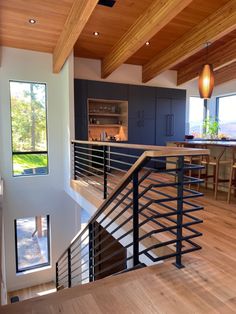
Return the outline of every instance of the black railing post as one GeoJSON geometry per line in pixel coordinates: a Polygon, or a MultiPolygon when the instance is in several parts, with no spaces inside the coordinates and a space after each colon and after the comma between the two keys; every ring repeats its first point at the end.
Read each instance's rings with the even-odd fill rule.
{"type": "Polygon", "coordinates": [[[58,266],[58,262],[56,262],[56,289],[58,289],[59,285],[59,273],[58,266]]]}
{"type": "Polygon", "coordinates": [[[68,288],[72,287],[71,286],[71,248],[69,247],[67,251],[68,259],[68,288]]]}
{"type": "Polygon", "coordinates": [[[93,234],[94,230],[93,229],[93,223],[90,223],[89,226],[89,280],[90,282],[94,281],[93,263],[93,250],[94,246],[93,243],[94,239],[93,234]]]}
{"type": "Polygon", "coordinates": [[[139,264],[139,201],[138,182],[138,171],[135,171],[133,175],[133,266],[135,266],[139,264]]]}
{"type": "Polygon", "coordinates": [[[177,204],[177,232],[176,253],[176,262],[173,264],[178,268],[183,268],[184,266],[182,263],[182,240],[183,232],[182,228],[183,220],[183,198],[184,178],[184,156],[180,156],[178,159],[177,166],[177,184],[178,182],[177,191],[177,199],[178,197],[177,204]]]}
{"type": "Polygon", "coordinates": [[[103,196],[105,200],[107,197],[107,146],[103,146],[103,165],[104,181],[104,194],[103,196]]]}

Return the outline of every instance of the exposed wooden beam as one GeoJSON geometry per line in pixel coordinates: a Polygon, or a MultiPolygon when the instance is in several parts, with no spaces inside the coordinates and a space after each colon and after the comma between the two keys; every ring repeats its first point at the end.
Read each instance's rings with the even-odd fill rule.
{"type": "Polygon", "coordinates": [[[98,0],[74,0],[72,7],[66,21],[62,32],[57,43],[53,52],[53,69],[54,73],[58,73],[60,71],[69,55],[73,49],[74,45],[83,29],[90,16],[95,8],[97,4],[98,0]]]}
{"type": "Polygon", "coordinates": [[[108,76],[122,64],[137,51],[151,38],[174,18],[178,14],[187,6],[193,1],[191,0],[155,0],[120,39],[113,47],[109,54],[103,59],[102,64],[102,78],[106,78],[108,76]]]}
{"type": "Polygon", "coordinates": [[[143,82],[147,82],[159,74],[166,70],[171,68],[180,62],[202,49],[204,43],[209,42],[209,41],[213,42],[224,36],[235,29],[236,29],[236,0],[231,0],[207,18],[197,25],[189,32],[187,33],[169,47],[158,54],[151,60],[143,66],[143,82]]]}
{"type": "MultiPolygon", "coordinates": [[[[220,44],[216,47],[210,46],[208,53],[207,61],[213,65],[213,69],[216,70],[226,65],[236,61],[236,38],[232,38],[232,39],[222,44],[220,44]]],[[[177,75],[177,85],[180,85],[198,77],[200,71],[204,61],[204,56],[206,52],[205,51],[201,54],[194,58],[193,56],[188,64],[187,63],[178,70],[177,75]]]]}
{"type": "Polygon", "coordinates": [[[231,80],[232,80],[236,79],[236,62],[234,62],[230,64],[224,67],[223,67],[218,70],[214,71],[215,83],[216,86],[222,84],[231,80]]]}

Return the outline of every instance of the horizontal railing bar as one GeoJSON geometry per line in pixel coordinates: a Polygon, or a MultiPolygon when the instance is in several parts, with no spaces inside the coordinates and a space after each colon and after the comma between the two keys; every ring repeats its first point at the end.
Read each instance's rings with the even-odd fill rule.
{"type": "Polygon", "coordinates": [[[184,241],[186,239],[190,239],[198,237],[202,235],[202,233],[198,232],[200,233],[196,234],[185,236],[180,237],[178,240],[176,239],[171,240],[160,243],[153,245],[148,248],[141,251],[140,251],[139,255],[144,254],[149,251],[155,249],[165,246],[173,244],[179,241],[184,241]]]}
{"type": "MultiPolygon", "coordinates": [[[[117,227],[113,230],[110,232],[109,233],[111,236],[116,232],[119,230],[133,218],[132,215],[128,218],[117,227]]],[[[100,245],[106,241],[108,238],[109,240],[109,235],[106,236],[106,237],[101,240],[99,244],[95,245],[94,248],[95,249],[100,245]]],[[[103,248],[100,252],[100,253],[104,252],[107,248],[106,246],[105,248],[103,248]]]]}
{"type": "Polygon", "coordinates": [[[77,168],[81,170],[82,171],[88,172],[89,173],[96,177],[100,178],[101,180],[102,178],[102,176],[91,172],[91,171],[85,169],[77,165],[75,166],[76,170],[77,168]]]}
{"type": "Polygon", "coordinates": [[[77,243],[76,247],[75,245],[73,246],[72,244],[71,249],[71,253],[77,249],[81,244],[89,238],[89,233],[82,239],[81,239],[79,243],[77,243]]]}
{"type": "Polygon", "coordinates": [[[59,263],[61,263],[65,261],[67,261],[67,256],[68,252],[66,250],[63,255],[61,257],[59,263]]]}
{"type": "Polygon", "coordinates": [[[59,276],[59,280],[62,281],[64,281],[62,280],[68,277],[68,274],[67,274],[61,278],[59,276]]]}
{"type": "MultiPolygon", "coordinates": [[[[79,152],[77,153],[80,154],[94,158],[98,158],[103,160],[104,158],[105,157],[97,155],[93,154],[95,155],[89,153],[79,152]]],[[[102,149],[101,151],[98,152],[103,153],[102,149]]],[[[93,160],[87,159],[85,159],[91,161],[93,160]]]]}
{"type": "Polygon", "coordinates": [[[88,247],[89,245],[89,243],[87,244],[78,252],[72,256],[73,259],[77,257],[83,250],[83,249],[88,247]]]}
{"type": "MultiPolygon", "coordinates": [[[[79,263],[83,260],[81,258],[79,259],[74,260],[76,261],[72,261],[76,258],[74,256],[72,259],[71,268],[78,263],[79,263]]],[[[86,257],[86,255],[90,254],[87,252],[88,253],[84,256],[86,257]]],[[[85,264],[83,263],[81,264],[80,265],[81,268],[82,264],[85,264]]],[[[89,261],[84,261],[87,262],[89,261]]]]}
{"type": "Polygon", "coordinates": [[[108,167],[111,169],[116,170],[120,172],[125,173],[128,171],[126,170],[124,170],[110,165],[108,167]]]}
{"type": "Polygon", "coordinates": [[[101,145],[101,149],[96,149],[89,146],[84,147],[80,146],[75,146],[75,152],[76,150],[76,149],[91,150],[91,151],[102,152],[103,151],[103,147],[101,145]]]}
{"type": "MultiPolygon", "coordinates": [[[[141,237],[140,236],[139,241],[141,241],[156,234],[163,233],[161,232],[171,231],[178,228],[179,227],[175,224],[176,225],[166,227],[162,227],[162,229],[153,230],[147,233],[141,237]]],[[[202,223],[204,221],[200,221],[198,222],[187,222],[182,224],[182,227],[186,229],[188,229],[185,227],[189,227],[189,226],[202,223]]],[[[198,231],[194,230],[194,234],[198,231]]],[[[174,235],[177,235],[175,234],[177,233],[173,232],[174,235]]],[[[158,224],[159,222],[161,226],[161,224],[159,221],[158,224]]]]}
{"type": "Polygon", "coordinates": [[[82,163],[81,161],[76,160],[73,162],[81,164],[85,166],[96,170],[104,172],[102,171],[104,170],[100,170],[99,168],[94,167],[91,165],[92,163],[100,165],[102,167],[103,167],[103,163],[96,162],[94,161],[90,161],[86,159],[78,156],[74,157],[77,159],[85,160],[83,161],[89,161],[87,164],[82,163]]]}
{"type": "MultiPolygon", "coordinates": [[[[89,181],[92,181],[90,177],[85,174],[82,173],[78,170],[75,171],[76,176],[82,176],[86,178],[84,179],[83,177],[82,181],[83,180],[87,183],[89,183],[89,181]]],[[[103,189],[101,188],[97,185],[93,187],[103,193],[103,189]]]]}
{"type": "Polygon", "coordinates": [[[76,161],[75,159],[75,163],[81,165],[95,170],[103,173],[103,170],[101,168],[97,168],[90,165],[84,164],[84,163],[80,161],[76,161]]]}
{"type": "MultiPolygon", "coordinates": [[[[89,259],[87,260],[86,260],[81,264],[80,265],[81,268],[88,263],[89,263],[89,259]]],[[[80,260],[81,261],[76,261],[78,262],[82,261],[80,260]]],[[[89,258],[89,253],[88,256],[89,258]]],[[[74,265],[76,264],[75,262],[74,265]]]]}
{"type": "MultiPolygon", "coordinates": [[[[65,273],[66,272],[68,272],[68,268],[66,268],[62,273],[61,270],[63,269],[59,268],[58,270],[58,274],[59,276],[65,273]]],[[[67,264],[66,266],[68,266],[67,264]]]]}
{"type": "Polygon", "coordinates": [[[108,161],[112,161],[112,162],[121,164],[125,165],[132,166],[132,163],[124,162],[125,161],[116,160],[111,158],[107,158],[108,161]]]}
{"type": "MultiPolygon", "coordinates": [[[[88,267],[87,269],[86,269],[79,273],[75,275],[77,277],[90,270],[89,269],[88,267]]],[[[71,271],[71,273],[72,273],[80,268],[80,267],[77,268],[71,271]]]]}
{"type": "Polygon", "coordinates": [[[141,156],[140,155],[136,155],[130,154],[121,153],[113,151],[110,151],[109,154],[114,155],[126,157],[129,157],[137,159],[141,156]]]}

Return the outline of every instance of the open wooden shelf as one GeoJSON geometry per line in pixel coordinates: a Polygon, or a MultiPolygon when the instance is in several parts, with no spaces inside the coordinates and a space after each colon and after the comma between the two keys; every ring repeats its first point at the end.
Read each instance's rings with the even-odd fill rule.
{"type": "Polygon", "coordinates": [[[118,117],[122,115],[118,113],[103,113],[99,112],[101,113],[89,113],[89,116],[98,116],[113,117],[118,117]]]}
{"type": "Polygon", "coordinates": [[[89,124],[89,127],[120,127],[123,125],[117,124],[89,124]]]}

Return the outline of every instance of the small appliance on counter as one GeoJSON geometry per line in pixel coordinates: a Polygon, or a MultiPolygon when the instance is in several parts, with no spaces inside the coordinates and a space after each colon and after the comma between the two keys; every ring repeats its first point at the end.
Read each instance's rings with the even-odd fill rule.
{"type": "Polygon", "coordinates": [[[107,133],[104,131],[102,131],[100,135],[100,140],[102,141],[106,141],[107,139],[107,133]]]}
{"type": "Polygon", "coordinates": [[[185,140],[193,140],[194,139],[194,135],[185,135],[185,140]]]}

